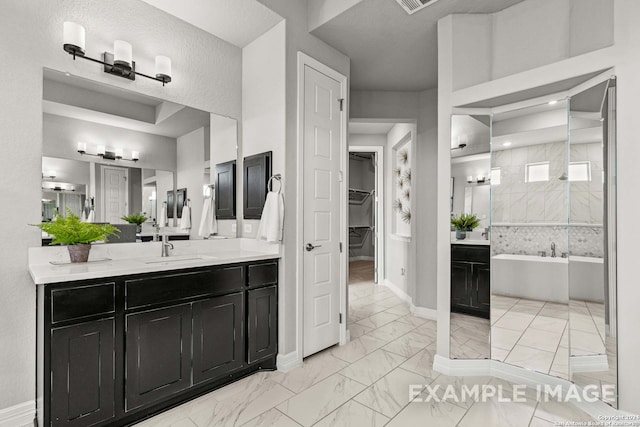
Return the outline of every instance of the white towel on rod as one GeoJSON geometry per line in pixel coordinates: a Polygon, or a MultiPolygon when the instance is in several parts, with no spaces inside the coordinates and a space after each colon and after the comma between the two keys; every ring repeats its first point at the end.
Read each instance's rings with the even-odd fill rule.
{"type": "Polygon", "coordinates": [[[269,242],[280,242],[282,239],[284,215],[284,202],[283,195],[279,192],[270,191],[267,195],[261,217],[261,219],[256,238],[259,240],[263,240],[269,242]]]}
{"type": "Polygon", "coordinates": [[[81,222],[87,222],[86,210],[84,208],[82,209],[81,210],[81,219],[80,217],[81,222]]]}
{"type": "Polygon", "coordinates": [[[218,233],[217,221],[215,213],[215,200],[211,197],[207,197],[204,199],[203,210],[202,215],[198,232],[199,237],[207,238],[214,234],[218,233]]]}
{"type": "Polygon", "coordinates": [[[165,227],[167,223],[167,204],[163,202],[158,219],[157,224],[160,227],[165,227]]]}
{"type": "Polygon", "coordinates": [[[191,215],[190,208],[189,204],[185,204],[182,210],[182,214],[180,222],[180,229],[187,230],[191,229],[191,215]]]}
{"type": "Polygon", "coordinates": [[[94,209],[91,209],[87,217],[86,222],[90,223],[94,223],[95,221],[95,213],[94,209]]]}

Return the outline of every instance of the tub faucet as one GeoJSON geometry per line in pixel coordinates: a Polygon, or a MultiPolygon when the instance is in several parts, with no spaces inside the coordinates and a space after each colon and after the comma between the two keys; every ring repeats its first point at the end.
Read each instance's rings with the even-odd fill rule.
{"type": "Polygon", "coordinates": [[[552,242],[551,245],[551,257],[554,258],[556,257],[556,246],[555,242],[552,242]]]}
{"type": "Polygon", "coordinates": [[[173,244],[168,241],[168,235],[164,234],[162,237],[162,250],[161,257],[168,257],[169,255],[169,249],[173,250],[174,248],[173,244]]]}

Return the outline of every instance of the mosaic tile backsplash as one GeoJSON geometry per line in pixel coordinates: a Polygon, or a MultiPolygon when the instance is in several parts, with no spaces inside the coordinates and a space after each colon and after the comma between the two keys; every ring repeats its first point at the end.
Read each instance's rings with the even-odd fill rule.
{"type": "Polygon", "coordinates": [[[568,246],[571,246],[570,255],[600,258],[604,257],[604,241],[603,228],[599,226],[570,226],[570,236],[567,236],[567,226],[526,226],[493,226],[491,232],[491,243],[492,255],[503,254],[538,255],[540,251],[545,251],[547,256],[551,256],[551,242],[555,243],[557,256],[569,252],[568,246]]]}

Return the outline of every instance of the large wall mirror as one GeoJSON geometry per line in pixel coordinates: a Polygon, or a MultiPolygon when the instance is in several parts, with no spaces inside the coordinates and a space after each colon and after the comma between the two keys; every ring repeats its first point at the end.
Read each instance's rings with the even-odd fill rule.
{"type": "MultiPolygon", "coordinates": [[[[113,239],[114,243],[152,240],[157,233],[170,235],[172,239],[197,239],[236,236],[236,220],[215,220],[215,165],[237,159],[237,120],[51,70],[44,69],[43,89],[42,221],[49,221],[59,214],[64,216],[68,210],[87,221],[116,224],[123,229],[129,229],[122,217],[142,212],[148,219],[139,227],[135,227],[132,233],[121,232],[121,239],[113,239]],[[185,190],[187,197],[178,207],[176,203],[178,189],[185,190]],[[177,212],[188,205],[189,218],[178,218],[177,212]]],[[[43,244],[49,244],[49,236],[43,235],[43,244]]]]}
{"type": "Polygon", "coordinates": [[[515,105],[529,104],[526,108],[495,107],[491,116],[453,115],[451,123],[451,217],[451,319],[450,354],[452,358],[491,358],[511,365],[574,382],[612,406],[617,407],[616,294],[616,129],[615,117],[616,79],[600,76],[547,102],[538,104],[523,102],[515,105]],[[472,230],[461,233],[455,229],[456,220],[465,215],[475,215],[472,230]]]}

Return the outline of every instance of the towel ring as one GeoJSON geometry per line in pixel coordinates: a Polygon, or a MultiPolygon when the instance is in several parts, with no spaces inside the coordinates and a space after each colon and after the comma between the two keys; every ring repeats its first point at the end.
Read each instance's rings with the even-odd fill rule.
{"type": "Polygon", "coordinates": [[[278,181],[279,184],[278,193],[280,193],[282,189],[282,185],[281,176],[280,174],[277,174],[270,177],[267,184],[267,190],[269,191],[273,191],[273,180],[278,181]]]}

